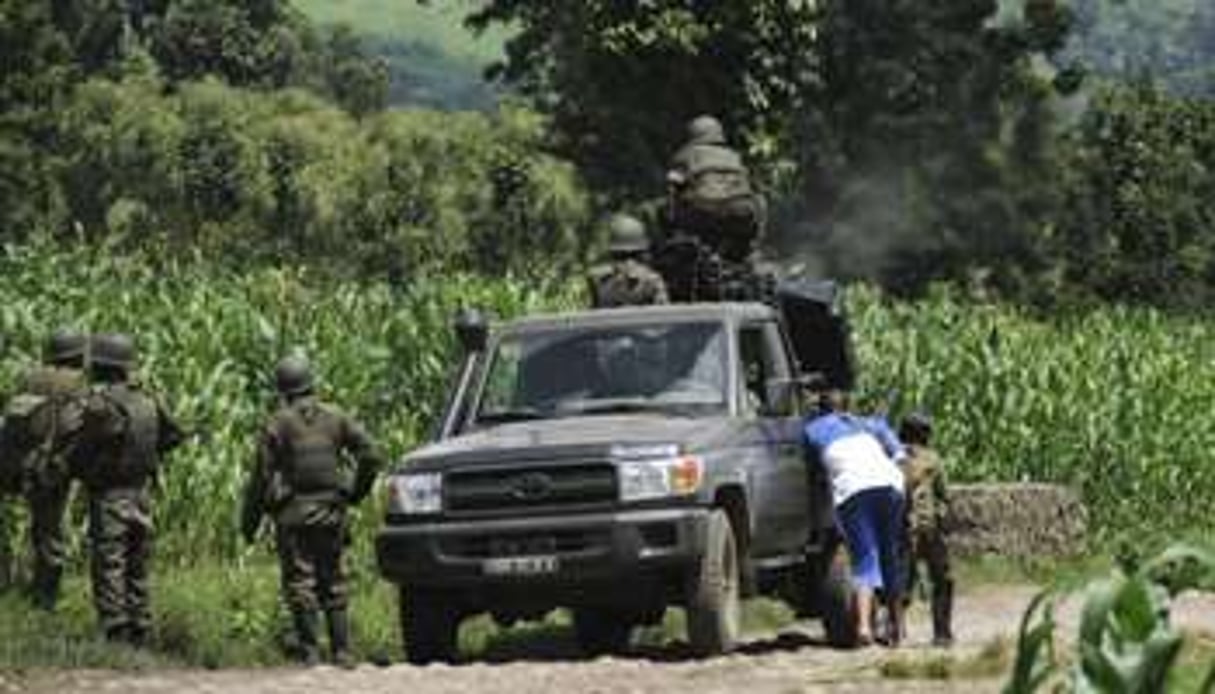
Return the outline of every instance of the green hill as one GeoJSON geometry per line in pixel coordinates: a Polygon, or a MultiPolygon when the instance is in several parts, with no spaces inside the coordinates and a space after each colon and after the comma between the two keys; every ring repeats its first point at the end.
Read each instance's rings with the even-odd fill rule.
{"type": "Polygon", "coordinates": [[[413,0],[296,0],[296,6],[321,25],[346,24],[364,37],[370,50],[387,61],[392,77],[390,100],[394,105],[412,105],[464,110],[490,108],[496,101],[500,93],[481,79],[484,67],[503,56],[502,46],[507,31],[495,30],[478,37],[463,26],[463,18],[474,5],[467,0],[433,0],[424,7],[413,0]]]}

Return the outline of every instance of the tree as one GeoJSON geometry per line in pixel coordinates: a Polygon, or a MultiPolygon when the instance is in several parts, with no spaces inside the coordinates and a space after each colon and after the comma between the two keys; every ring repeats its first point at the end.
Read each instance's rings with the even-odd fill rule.
{"type": "Polygon", "coordinates": [[[47,4],[20,0],[0,0],[0,63],[6,67],[0,77],[0,235],[5,242],[54,216],[58,203],[49,163],[41,153],[53,143],[55,113],[61,105],[73,72],[69,59],[69,47],[59,34],[53,30],[47,4]]]}
{"type": "Polygon", "coordinates": [[[499,22],[519,29],[506,45],[507,61],[491,67],[491,76],[516,86],[553,119],[556,149],[574,159],[595,188],[611,197],[650,196],[661,190],[668,157],[680,143],[687,120],[702,113],[716,113],[747,148],[761,159],[774,159],[782,150],[777,144],[815,77],[813,3],[787,0],[728,0],[710,3],[689,3],[683,0],[551,2],[544,0],[496,0],[469,16],[469,25],[478,30],[499,22]]]}
{"type": "Polygon", "coordinates": [[[1009,259],[1032,263],[1035,236],[1050,198],[1048,189],[1052,77],[1033,62],[1062,48],[1070,17],[1054,0],[1024,0],[1022,17],[1001,15],[997,0],[845,0],[688,3],[683,1],[550,3],[539,0],[495,0],[468,18],[474,29],[501,22],[519,28],[494,75],[518,87],[554,119],[556,146],[579,164],[592,185],[617,197],[652,197],[662,190],[666,158],[681,136],[682,123],[697,112],[717,112],[739,137],[773,197],[774,243],[817,260],[833,275],[872,277],[914,290],[936,279],[1004,269],[1009,259]]]}
{"type": "Polygon", "coordinates": [[[787,242],[806,250],[838,275],[876,278],[897,289],[917,290],[937,279],[978,277],[1007,286],[1024,267],[1035,265],[1035,237],[1049,209],[1041,209],[1051,187],[1053,69],[1041,59],[1060,50],[1068,31],[1068,14],[1052,0],[1026,0],[1021,17],[999,16],[996,0],[825,0],[821,37],[822,85],[803,117],[802,143],[804,191],[794,211],[803,222],[787,242]]]}

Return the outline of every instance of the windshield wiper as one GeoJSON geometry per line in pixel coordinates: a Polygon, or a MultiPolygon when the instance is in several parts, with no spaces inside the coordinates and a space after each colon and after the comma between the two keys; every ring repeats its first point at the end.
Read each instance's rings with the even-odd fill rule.
{"type": "Polygon", "coordinates": [[[566,415],[597,415],[643,413],[654,413],[684,415],[688,414],[679,406],[650,400],[632,399],[622,399],[618,400],[591,401],[562,411],[566,415]]]}
{"type": "Polygon", "coordinates": [[[494,411],[477,414],[476,423],[504,423],[547,419],[553,415],[546,413],[534,408],[514,408],[516,409],[494,411]]]}

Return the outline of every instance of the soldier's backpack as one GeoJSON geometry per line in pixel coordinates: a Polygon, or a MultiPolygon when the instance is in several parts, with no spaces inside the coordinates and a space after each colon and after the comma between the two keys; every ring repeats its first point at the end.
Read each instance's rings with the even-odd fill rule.
{"type": "Polygon", "coordinates": [[[28,474],[38,451],[49,444],[54,434],[55,416],[53,399],[47,396],[33,393],[18,393],[7,403],[3,415],[3,427],[0,431],[0,490],[10,493],[19,492],[22,482],[28,474]]]}
{"type": "Polygon", "coordinates": [[[159,412],[155,402],[151,398],[135,389],[121,386],[101,388],[95,391],[85,412],[84,435],[86,442],[95,449],[90,461],[82,461],[77,473],[89,486],[109,487],[142,484],[156,473],[159,456],[159,412]]]}
{"type": "Polygon", "coordinates": [[[329,411],[315,403],[301,402],[288,407],[280,412],[277,422],[280,449],[278,457],[282,479],[287,494],[312,496],[338,493],[346,488],[346,481],[340,463],[339,445],[341,422],[329,411]]]}
{"type": "Polygon", "coordinates": [[[714,244],[730,237],[740,237],[750,240],[758,236],[762,213],[761,204],[751,185],[748,171],[739,155],[729,148],[718,146],[701,146],[690,149],[686,158],[686,180],[679,190],[676,202],[676,222],[714,244]]]}

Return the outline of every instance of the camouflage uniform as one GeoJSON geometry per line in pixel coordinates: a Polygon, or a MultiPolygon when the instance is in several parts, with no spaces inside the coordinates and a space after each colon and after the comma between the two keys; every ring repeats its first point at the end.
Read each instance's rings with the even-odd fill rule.
{"type": "Polygon", "coordinates": [[[348,662],[349,633],[346,582],[342,566],[342,554],[347,535],[347,507],[360,503],[369,493],[383,460],[370,436],[351,417],[311,396],[310,384],[304,393],[288,396],[260,435],[256,465],[245,491],[241,525],[247,540],[254,539],[263,513],[273,516],[280,566],[282,591],[293,616],[303,659],[316,660],[316,610],[324,610],[328,620],[332,656],[340,663],[348,662]],[[352,456],[358,465],[352,474],[343,462],[344,455],[352,456]]]}
{"type": "Polygon", "coordinates": [[[649,250],[649,239],[644,225],[636,218],[628,215],[619,214],[613,216],[609,223],[611,238],[608,249],[610,260],[590,269],[588,285],[592,306],[596,308],[606,308],[633,305],[646,305],[667,303],[669,299],[663,278],[643,261],[649,250]]]}
{"type": "Polygon", "coordinates": [[[102,383],[93,388],[85,404],[81,437],[73,459],[74,474],[81,479],[89,495],[89,529],[93,599],[106,638],[141,645],[150,632],[152,622],[149,602],[148,573],[153,528],[150,490],[165,455],[183,441],[182,431],[162,405],[140,385],[126,380],[134,354],[134,346],[126,336],[102,336],[94,342],[93,366],[102,383]]]}
{"type": "Polygon", "coordinates": [[[727,144],[721,124],[712,116],[699,116],[688,125],[689,139],[673,156],[668,172],[670,221],[673,226],[701,240],[726,264],[745,263],[752,255],[762,230],[765,215],[763,199],[751,189],[749,172],[739,153],[727,144]]]}
{"type": "Polygon", "coordinates": [[[650,267],[634,259],[625,259],[618,261],[597,265],[590,270],[589,287],[592,305],[597,308],[605,308],[634,305],[668,304],[668,297],[665,284],[661,276],[650,267]]]}
{"type": "Polygon", "coordinates": [[[30,533],[33,558],[32,594],[36,605],[46,609],[53,609],[57,603],[65,553],[64,518],[70,491],[70,475],[67,456],[81,425],[81,407],[87,387],[82,369],[49,365],[36,368],[26,376],[22,391],[47,398],[52,418],[50,440],[33,453],[24,490],[31,521],[30,533]]]}
{"type": "Polygon", "coordinates": [[[926,564],[931,585],[931,604],[935,644],[946,645],[952,642],[952,606],[954,585],[951,572],[945,525],[948,509],[947,487],[943,468],[937,452],[925,445],[910,442],[906,447],[908,455],[904,468],[907,486],[909,545],[907,595],[912,595],[918,576],[918,565],[922,562],[926,564]]]}
{"type": "MultiPolygon", "coordinates": [[[[87,339],[81,332],[63,328],[50,336],[45,347],[44,364],[30,370],[23,378],[18,392],[4,409],[7,421],[0,443],[5,491],[23,495],[29,509],[33,573],[31,595],[36,605],[45,609],[53,609],[57,601],[64,557],[64,516],[70,489],[70,477],[67,458],[81,426],[81,402],[87,389],[83,371],[87,339]]],[[[11,568],[5,557],[3,574],[11,568]]],[[[7,551],[9,537],[1,539],[7,551]]]]}

